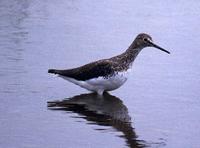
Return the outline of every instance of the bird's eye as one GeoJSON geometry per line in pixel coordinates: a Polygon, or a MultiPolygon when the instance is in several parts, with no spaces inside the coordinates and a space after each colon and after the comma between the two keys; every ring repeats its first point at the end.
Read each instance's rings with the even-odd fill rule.
{"type": "Polygon", "coordinates": [[[142,39],[146,42],[149,40],[146,38],[142,39]]]}

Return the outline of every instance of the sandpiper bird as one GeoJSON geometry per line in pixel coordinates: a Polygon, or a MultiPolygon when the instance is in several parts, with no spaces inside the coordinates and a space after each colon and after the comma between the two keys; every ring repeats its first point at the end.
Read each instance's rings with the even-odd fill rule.
{"type": "Polygon", "coordinates": [[[126,82],[128,74],[132,67],[132,63],[133,63],[136,57],[141,50],[146,47],[154,47],[163,51],[169,54],[170,54],[170,52],[153,43],[151,36],[147,34],[143,33],[142,33],[140,34],[139,34],[125,52],[121,54],[108,59],[104,59],[93,62],[90,63],[77,68],[63,70],[51,69],[48,70],[48,73],[58,74],[61,77],[79,86],[91,91],[96,92],[100,95],[102,95],[104,91],[111,91],[116,89],[123,85],[126,82]]]}

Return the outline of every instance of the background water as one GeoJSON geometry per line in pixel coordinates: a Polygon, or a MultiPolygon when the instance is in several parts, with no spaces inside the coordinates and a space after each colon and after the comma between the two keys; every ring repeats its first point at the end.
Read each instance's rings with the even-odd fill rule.
{"type": "Polygon", "coordinates": [[[50,148],[61,147],[94,147],[101,148],[114,147],[118,148],[127,147],[139,147],[198,148],[200,144],[199,140],[200,136],[200,61],[199,43],[200,21],[200,4],[199,0],[183,1],[174,0],[158,1],[154,0],[148,1],[117,0],[105,1],[78,0],[58,1],[46,0],[42,1],[36,0],[0,0],[0,7],[0,132],[0,147],[6,148],[25,147],[46,147],[50,148]],[[86,95],[87,91],[79,87],[47,73],[48,68],[70,68],[79,66],[98,59],[111,57],[124,51],[139,32],[150,33],[156,43],[171,51],[171,56],[152,48],[145,48],[135,61],[133,73],[124,86],[100,99],[93,94],[86,95]],[[48,100],[52,103],[47,106],[48,100]],[[57,102],[54,100],[62,100],[57,102]]]}

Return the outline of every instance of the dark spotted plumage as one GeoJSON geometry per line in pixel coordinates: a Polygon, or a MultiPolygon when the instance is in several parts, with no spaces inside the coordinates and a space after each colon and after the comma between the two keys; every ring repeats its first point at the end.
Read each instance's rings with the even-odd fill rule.
{"type": "Polygon", "coordinates": [[[115,73],[120,72],[127,70],[130,66],[130,65],[134,60],[139,51],[135,50],[134,51],[130,50],[120,55],[113,57],[109,59],[100,60],[95,62],[90,63],[80,67],[72,69],[63,70],[49,69],[48,72],[51,73],[58,74],[62,76],[68,77],[83,81],[88,80],[94,78],[102,77],[107,78],[110,76],[114,75],[115,73]]]}
{"type": "Polygon", "coordinates": [[[101,60],[99,61],[87,64],[83,66],[77,68],[65,70],[61,70],[49,69],[48,72],[51,73],[58,74],[62,76],[73,78],[77,80],[79,80],[84,81],[92,78],[96,78],[101,76],[106,78],[107,77],[114,74],[114,68],[112,66],[111,62],[108,60],[101,60]]]}
{"type": "Polygon", "coordinates": [[[58,74],[62,76],[68,77],[83,81],[88,80],[94,78],[102,77],[106,78],[113,75],[118,72],[121,72],[127,70],[130,66],[130,65],[134,60],[136,56],[139,51],[136,50],[132,51],[130,50],[120,55],[113,57],[109,59],[100,60],[95,62],[90,63],[80,67],[72,69],[63,70],[49,69],[48,72],[51,73],[58,74]]]}
{"type": "MultiPolygon", "coordinates": [[[[57,74],[63,77],[70,78],[74,79],[75,80],[67,79],[68,80],[82,87],[88,87],[90,87],[86,89],[91,89],[91,85],[89,82],[89,85],[85,86],[81,83],[76,82],[73,80],[79,81],[83,81],[90,80],[94,78],[103,77],[107,80],[109,77],[113,77],[116,75],[120,72],[124,72],[128,70],[132,65],[133,62],[140,51],[144,48],[149,46],[150,47],[154,47],[159,49],[165,52],[169,53],[168,51],[164,49],[153,43],[152,39],[148,34],[142,33],[135,38],[135,39],[129,47],[125,52],[117,56],[107,59],[105,59],[90,63],[80,67],[71,69],[64,70],[50,69],[47,71],[50,73],[57,74]]],[[[111,83],[112,81],[114,86],[117,83],[119,83],[120,86],[126,81],[124,79],[122,84],[120,83],[122,82],[114,82],[116,79],[115,80],[111,80],[111,83]]],[[[97,89],[104,89],[102,85],[103,84],[95,84],[100,86],[98,87],[100,88],[96,88],[95,87],[95,91],[99,91],[97,89]]],[[[100,92],[104,91],[105,90],[100,90],[100,92]]]]}

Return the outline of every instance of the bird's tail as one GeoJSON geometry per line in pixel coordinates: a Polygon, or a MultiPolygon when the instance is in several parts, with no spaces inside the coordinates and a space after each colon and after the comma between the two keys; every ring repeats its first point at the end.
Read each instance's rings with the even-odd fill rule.
{"type": "Polygon", "coordinates": [[[59,74],[59,70],[53,69],[49,69],[48,72],[49,73],[55,74],[59,74]]]}

